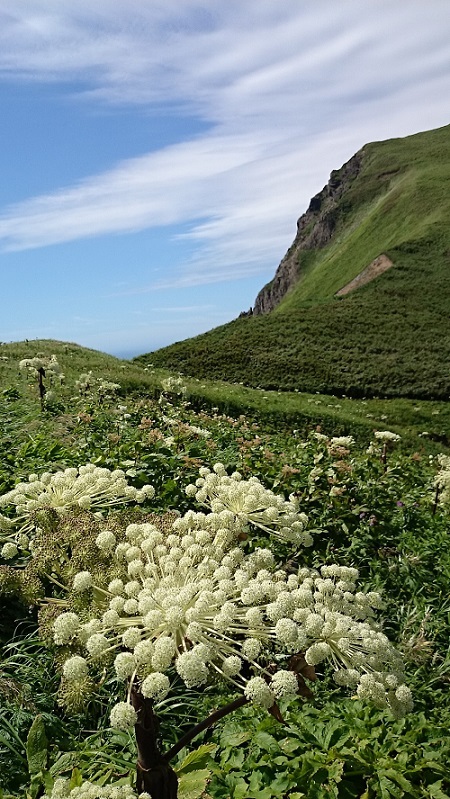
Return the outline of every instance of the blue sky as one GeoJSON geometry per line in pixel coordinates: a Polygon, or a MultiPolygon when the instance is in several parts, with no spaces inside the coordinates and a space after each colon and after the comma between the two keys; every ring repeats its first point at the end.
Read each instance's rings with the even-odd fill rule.
{"type": "Polygon", "coordinates": [[[450,20],[448,0],[180,0],[0,0],[0,253],[1,287],[0,341],[47,338],[70,341],[124,357],[143,353],[223,324],[251,306],[259,289],[269,280],[294,237],[297,219],[335,170],[367,142],[406,135],[450,123],[450,20]]]}

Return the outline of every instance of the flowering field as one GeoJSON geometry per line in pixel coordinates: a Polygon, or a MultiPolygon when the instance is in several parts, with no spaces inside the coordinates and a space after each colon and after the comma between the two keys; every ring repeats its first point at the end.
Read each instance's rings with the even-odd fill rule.
{"type": "MultiPolygon", "coordinates": [[[[224,414],[223,402],[214,407],[199,387],[163,372],[139,369],[71,345],[3,346],[0,374],[0,799],[127,799],[216,797],[220,799],[423,797],[449,797],[450,555],[448,544],[450,497],[450,459],[438,435],[421,437],[405,417],[425,413],[382,404],[359,404],[346,414],[335,400],[304,399],[300,427],[273,401],[271,414],[240,413],[238,393],[224,414]]],[[[443,414],[448,410],[436,402],[427,419],[443,414]]]]}

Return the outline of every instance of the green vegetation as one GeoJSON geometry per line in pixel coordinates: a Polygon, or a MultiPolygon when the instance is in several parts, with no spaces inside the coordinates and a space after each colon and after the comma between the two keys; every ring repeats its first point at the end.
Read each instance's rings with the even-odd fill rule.
{"type": "Polygon", "coordinates": [[[366,145],[362,150],[361,170],[337,201],[334,211],[336,225],[329,245],[302,253],[298,282],[271,313],[263,316],[245,317],[201,335],[136,359],[140,362],[175,369],[198,378],[241,382],[254,387],[327,393],[357,397],[407,397],[421,399],[447,399],[450,393],[450,316],[447,309],[450,292],[450,232],[448,224],[450,210],[450,126],[413,136],[366,145]],[[386,254],[395,266],[369,283],[344,297],[335,297],[337,291],[358,275],[379,255],[386,254]]]}
{"type": "MultiPolygon", "coordinates": [[[[110,710],[125,699],[126,686],[108,662],[91,668],[84,701],[78,702],[67,680],[60,685],[63,663],[73,652],[74,642],[54,643],[52,620],[68,606],[87,620],[100,596],[92,587],[74,596],[70,588],[76,575],[90,573],[99,585],[111,567],[111,556],[95,547],[96,538],[106,529],[121,543],[129,524],[172,524],[175,513],[206,512],[199,471],[220,462],[229,475],[238,469],[244,482],[253,476],[288,505],[293,496],[315,543],[300,549],[258,524],[258,512],[248,514],[238,542],[247,557],[258,547],[270,546],[278,564],[295,576],[299,568],[318,568],[323,564],[358,568],[363,591],[383,592],[383,630],[400,653],[416,707],[403,718],[395,718],[386,707],[377,707],[337,685],[325,660],[309,667],[299,658],[294,663],[302,695],[291,701],[282,698],[268,712],[247,704],[189,740],[190,729],[241,693],[218,678],[206,686],[188,688],[172,669],[170,694],[156,705],[163,747],[175,756],[170,760],[179,780],[178,797],[213,799],[326,799],[448,799],[450,755],[448,689],[450,674],[448,589],[450,574],[448,539],[450,470],[438,452],[447,452],[448,404],[436,401],[338,399],[323,395],[285,394],[177,378],[164,371],[127,363],[71,344],[39,341],[0,346],[0,498],[33,475],[91,464],[109,470],[121,470],[138,493],[150,482],[156,491],[124,505],[72,506],[66,493],[57,506],[21,507],[5,500],[0,508],[0,533],[4,542],[0,567],[0,799],[35,799],[65,788],[54,780],[65,778],[73,789],[88,781],[98,786],[113,786],[134,797],[136,744],[133,733],[110,727],[110,710]],[[42,404],[36,375],[18,368],[23,358],[50,358],[53,353],[63,373],[43,377],[46,390],[42,404]],[[176,743],[185,734],[186,746],[178,752],[176,743]],[[27,539],[22,538],[27,513],[27,539]],[[393,431],[377,437],[374,431],[393,431]]],[[[101,796],[100,787],[84,789],[78,796],[101,796]]],[[[268,666],[275,671],[282,662],[278,653],[268,666]]],[[[77,657],[85,652],[75,643],[77,657]]]]}

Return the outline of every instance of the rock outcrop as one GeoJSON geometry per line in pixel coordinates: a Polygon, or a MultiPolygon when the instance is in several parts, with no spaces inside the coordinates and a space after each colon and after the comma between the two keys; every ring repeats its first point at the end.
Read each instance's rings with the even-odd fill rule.
{"type": "Polygon", "coordinates": [[[364,149],[356,154],[338,170],[332,172],[328,184],[316,195],[311,199],[308,209],[299,219],[297,223],[297,233],[293,243],[281,262],[272,281],[264,286],[256,298],[253,310],[253,314],[265,314],[274,309],[301,277],[302,268],[302,253],[308,251],[324,247],[329,243],[334,233],[340,217],[339,201],[346,190],[360,172],[364,149]]]}

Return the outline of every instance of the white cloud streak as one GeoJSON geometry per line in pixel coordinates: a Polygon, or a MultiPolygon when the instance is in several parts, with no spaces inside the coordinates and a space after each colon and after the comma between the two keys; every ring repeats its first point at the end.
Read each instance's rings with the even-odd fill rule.
{"type": "Polygon", "coordinates": [[[396,0],[319,0],[314,4],[301,0],[246,0],[212,0],[208,3],[187,0],[181,5],[178,0],[128,0],[127,5],[104,0],[30,0],[25,4],[0,0],[0,79],[31,81],[79,81],[85,101],[126,106],[137,104],[150,108],[167,105],[177,112],[200,116],[209,126],[207,133],[138,158],[123,161],[105,173],[81,178],[78,183],[0,210],[0,241],[6,251],[35,248],[97,235],[127,233],[165,225],[190,225],[185,236],[195,248],[194,255],[164,282],[154,280],[150,289],[189,286],[261,273],[279,260],[295,231],[295,220],[334,169],[367,141],[403,135],[449,122],[449,109],[443,106],[450,94],[448,1],[396,0]]]}

